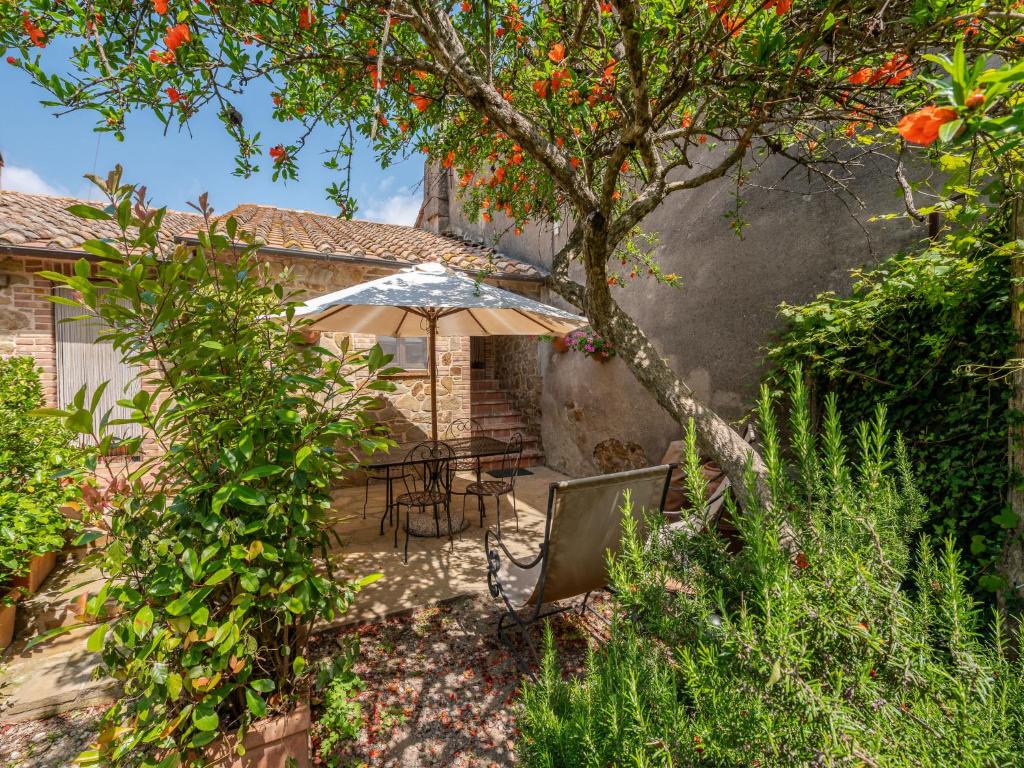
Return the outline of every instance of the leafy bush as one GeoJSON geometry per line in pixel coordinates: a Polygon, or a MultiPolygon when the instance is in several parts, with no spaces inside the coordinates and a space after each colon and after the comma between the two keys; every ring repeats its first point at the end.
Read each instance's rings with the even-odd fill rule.
{"type": "Polygon", "coordinates": [[[1010,321],[1008,260],[999,248],[1009,241],[1003,224],[957,233],[916,253],[899,255],[866,272],[854,273],[858,280],[849,298],[825,293],[807,305],[782,307],[790,326],[770,353],[782,370],[797,362],[804,366],[817,401],[832,391],[841,399],[847,427],[871,416],[877,402],[886,404],[891,425],[903,435],[915,475],[923,479],[929,530],[938,537],[954,536],[958,547],[967,553],[967,568],[979,594],[1000,590],[1004,582],[993,570],[1007,532],[1016,522],[1006,503],[1008,479],[1007,451],[1009,385],[999,371],[1013,355],[1013,334],[1010,321]]]}
{"type": "MultiPolygon", "coordinates": [[[[82,246],[99,259],[93,265],[80,260],[73,276],[45,275],[75,290],[85,314],[97,313],[110,329],[105,335],[127,361],[148,372],[141,390],[124,404],[161,452],[126,477],[117,477],[101,496],[111,512],[111,543],[102,551],[101,564],[109,579],[87,605],[89,613],[104,620],[87,643],[102,654],[102,671],[123,682],[125,695],[105,713],[95,760],[118,766],[203,764],[202,748],[224,734],[242,733],[254,719],[286,711],[309,693],[304,654],[312,624],[342,614],[359,585],[337,577],[329,552],[331,486],[353,464],[353,450],[375,450],[387,442],[365,411],[373,401],[370,391],[392,388],[374,376],[392,372],[378,347],[367,355],[346,353],[340,359],[304,338],[308,321],[297,320],[285,286],[259,260],[251,238],[239,232],[233,218],[218,224],[202,197],[199,206],[208,223],[195,245],[169,245],[159,237],[165,211],[147,208],[143,191],[121,184],[119,168],[99,185],[111,202],[106,210],[74,205],[71,210],[87,218],[115,220],[122,232],[115,242],[92,240],[82,246]]],[[[72,429],[93,435],[102,461],[115,441],[84,390],[60,416],[72,429]]],[[[129,454],[137,452],[142,436],[126,440],[129,454]]]]}
{"type": "Polygon", "coordinates": [[[354,673],[354,665],[359,652],[359,636],[351,635],[342,638],[332,658],[322,663],[316,671],[316,687],[323,697],[323,708],[315,727],[315,733],[319,741],[318,752],[324,764],[331,768],[336,768],[338,761],[332,754],[339,743],[356,739],[364,723],[362,708],[356,697],[365,686],[364,681],[354,673]]]}
{"type": "Polygon", "coordinates": [[[32,411],[42,406],[44,401],[39,373],[31,356],[0,359],[0,584],[25,570],[31,557],[62,549],[65,533],[73,524],[60,510],[61,505],[77,499],[78,489],[73,480],[83,466],[83,453],[74,442],[74,433],[55,422],[33,416],[32,411]]]}
{"type": "MultiPolygon", "coordinates": [[[[734,556],[713,532],[687,538],[658,530],[646,545],[628,525],[622,552],[612,563],[616,610],[609,643],[592,652],[583,680],[563,681],[549,642],[539,680],[523,688],[521,753],[527,766],[687,765],[758,766],[1017,766],[1024,751],[1024,664],[1005,655],[1007,641],[997,620],[984,640],[979,613],[966,588],[957,551],[949,539],[936,553],[927,534],[918,539],[916,559],[911,557],[912,533],[922,521],[922,500],[912,483],[903,446],[888,439],[883,408],[855,429],[851,454],[834,397],[827,398],[821,439],[811,431],[807,398],[797,375],[792,395],[792,462],[783,458],[770,395],[764,393],[758,411],[775,504],[770,509],[755,504],[734,517],[746,545],[734,556]],[[779,535],[784,520],[796,537],[787,543],[779,535]],[[668,592],[669,577],[685,588],[668,592]]],[[[695,438],[690,426],[690,461],[696,461],[695,438]]]]}

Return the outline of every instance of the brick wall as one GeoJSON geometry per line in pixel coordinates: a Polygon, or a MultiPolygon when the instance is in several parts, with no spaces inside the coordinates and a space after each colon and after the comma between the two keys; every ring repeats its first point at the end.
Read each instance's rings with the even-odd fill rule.
{"type": "MultiPolygon", "coordinates": [[[[32,355],[43,370],[42,380],[48,404],[55,405],[57,396],[56,353],[52,304],[47,299],[53,285],[34,273],[46,270],[70,274],[73,262],[65,259],[42,258],[32,255],[13,253],[0,258],[0,275],[6,276],[9,285],[0,288],[0,356],[32,355]]],[[[426,371],[405,373],[393,378],[397,390],[380,399],[379,420],[392,426],[396,438],[403,442],[429,437],[430,419],[429,379],[426,371]]],[[[440,435],[452,420],[470,416],[470,342],[468,338],[440,338],[438,342],[438,427],[440,435]]],[[[315,296],[389,274],[391,270],[355,264],[307,259],[276,258],[265,259],[274,272],[290,270],[292,286],[301,298],[315,296]]],[[[367,349],[375,343],[375,337],[355,335],[352,340],[353,349],[367,349]]],[[[346,334],[324,334],[323,345],[336,350],[346,334]]]]}
{"type": "Polygon", "coordinates": [[[34,357],[42,372],[41,379],[47,404],[56,405],[57,389],[53,305],[45,298],[51,293],[52,283],[37,276],[37,272],[45,270],[70,274],[72,263],[66,260],[41,258],[36,255],[16,254],[0,256],[0,282],[6,279],[7,284],[0,287],[0,357],[26,355],[34,357]]]}

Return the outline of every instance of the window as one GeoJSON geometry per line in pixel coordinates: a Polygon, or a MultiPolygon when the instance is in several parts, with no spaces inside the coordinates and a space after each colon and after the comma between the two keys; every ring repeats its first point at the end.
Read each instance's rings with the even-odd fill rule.
{"type": "Polygon", "coordinates": [[[378,342],[383,352],[393,356],[392,364],[407,370],[421,370],[427,368],[427,354],[428,346],[426,338],[399,338],[378,336],[378,342]]]}

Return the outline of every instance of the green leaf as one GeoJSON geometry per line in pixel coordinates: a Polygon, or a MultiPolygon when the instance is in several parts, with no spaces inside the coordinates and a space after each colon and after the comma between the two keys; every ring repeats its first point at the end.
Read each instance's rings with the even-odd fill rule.
{"type": "Polygon", "coordinates": [[[262,693],[268,693],[273,691],[276,687],[274,681],[267,678],[253,680],[250,684],[253,689],[262,693]]]}
{"type": "Polygon", "coordinates": [[[232,568],[228,567],[223,567],[212,574],[205,582],[205,586],[212,586],[220,583],[231,576],[234,572],[232,568]]]}
{"type": "Polygon", "coordinates": [[[260,718],[266,714],[266,705],[265,701],[251,690],[247,688],[245,691],[245,695],[247,706],[250,711],[255,717],[260,718]]]}
{"type": "Polygon", "coordinates": [[[214,709],[212,704],[203,703],[197,706],[193,712],[192,719],[193,723],[198,730],[206,732],[211,732],[217,730],[219,723],[219,718],[214,709]]]}
{"type": "Polygon", "coordinates": [[[220,487],[215,493],[212,500],[211,509],[214,514],[219,514],[224,504],[228,502],[237,486],[230,483],[220,487]]]}
{"type": "Polygon", "coordinates": [[[90,205],[82,204],[76,204],[67,207],[66,210],[76,217],[91,220],[109,220],[112,218],[110,213],[90,205]]]}
{"type": "Polygon", "coordinates": [[[300,468],[304,465],[312,453],[313,449],[311,445],[305,445],[297,450],[295,464],[300,468]]]}
{"type": "Polygon", "coordinates": [[[154,620],[154,614],[152,609],[149,605],[144,605],[134,616],[132,625],[136,636],[143,637],[151,630],[154,620]]]}
{"type": "Polygon", "coordinates": [[[235,490],[232,497],[250,506],[264,506],[266,503],[266,497],[262,492],[245,486],[236,486],[235,490]]]}
{"type": "Polygon", "coordinates": [[[87,640],[86,647],[90,652],[98,652],[102,649],[104,641],[109,625],[105,623],[96,627],[90,634],[87,640]]]}
{"type": "Polygon", "coordinates": [[[172,672],[167,675],[166,686],[169,700],[176,700],[179,696],[183,686],[183,681],[181,675],[175,672],[172,672]]]}
{"type": "Polygon", "coordinates": [[[93,429],[92,413],[88,410],[84,408],[79,408],[66,419],[65,423],[67,427],[81,434],[92,435],[93,429]]]}
{"type": "Polygon", "coordinates": [[[301,656],[296,656],[292,663],[293,673],[296,676],[301,676],[306,667],[306,663],[305,659],[301,656]]]}
{"type": "Polygon", "coordinates": [[[278,474],[282,472],[283,468],[274,464],[265,464],[249,469],[242,474],[239,478],[242,482],[269,476],[278,474]]]}

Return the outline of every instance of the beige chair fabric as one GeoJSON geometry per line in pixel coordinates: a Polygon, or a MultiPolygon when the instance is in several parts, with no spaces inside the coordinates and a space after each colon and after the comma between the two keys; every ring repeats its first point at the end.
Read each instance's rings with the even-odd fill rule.
{"type": "Polygon", "coordinates": [[[631,495],[633,516],[642,528],[645,511],[660,511],[670,467],[666,465],[601,476],[560,482],[553,486],[548,523],[550,527],[547,556],[530,568],[521,568],[504,558],[498,580],[510,603],[517,608],[562,600],[602,588],[607,585],[607,552],[618,552],[622,534],[622,509],[627,489],[631,495]],[[545,568],[543,585],[539,580],[545,568]]]}

